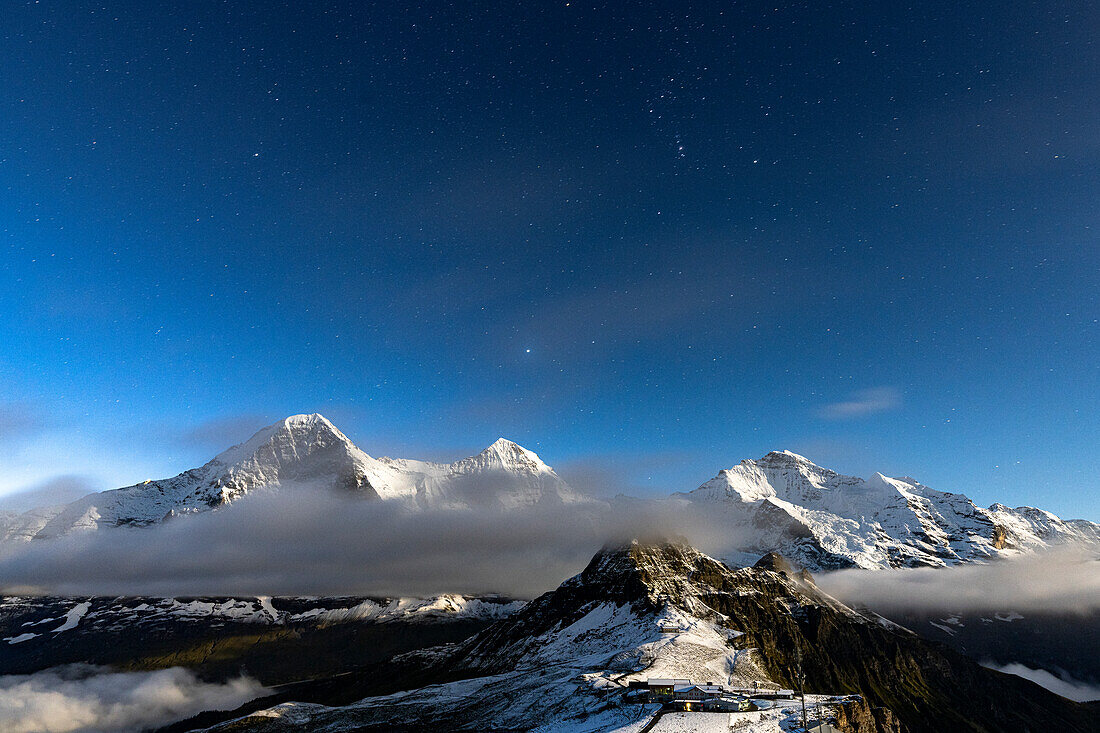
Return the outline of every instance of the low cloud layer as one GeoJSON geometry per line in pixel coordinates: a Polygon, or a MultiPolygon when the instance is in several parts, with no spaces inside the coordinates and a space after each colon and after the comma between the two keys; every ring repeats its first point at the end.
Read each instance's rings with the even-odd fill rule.
{"type": "Polygon", "coordinates": [[[927,568],[880,572],[849,570],[822,575],[818,580],[819,587],[848,604],[865,606],[886,614],[897,611],[909,611],[938,613],[1000,611],[1034,612],[1051,611],[1086,614],[1100,609],[1100,561],[1095,554],[1076,548],[1058,548],[1050,551],[982,564],[968,564],[945,568],[927,568]]]}
{"type": "MultiPolygon", "coordinates": [[[[279,491],[255,492],[223,510],[176,518],[150,528],[120,528],[73,535],[56,540],[10,543],[0,547],[0,593],[42,593],[76,595],[346,595],[422,596],[443,593],[500,593],[528,599],[553,588],[582,569],[599,547],[636,538],[683,537],[704,552],[715,554],[739,544],[729,527],[701,506],[623,498],[611,502],[539,506],[504,512],[489,507],[465,511],[408,511],[389,502],[365,501],[306,486],[287,486],[279,491]]],[[[968,564],[951,568],[884,571],[851,570],[820,575],[821,589],[851,605],[866,606],[887,615],[907,611],[938,613],[1052,611],[1087,614],[1100,611],[1100,559],[1079,550],[1067,548],[980,565],[968,564]]]]}
{"type": "Polygon", "coordinates": [[[0,676],[0,729],[8,733],[67,733],[81,731],[130,731],[156,727],[187,718],[205,710],[231,710],[250,700],[265,694],[267,690],[255,681],[244,677],[218,684],[201,682],[187,670],[176,668],[146,672],[114,672],[106,668],[87,665],[66,665],[26,675],[0,676]]]}
{"type": "Polygon", "coordinates": [[[1017,662],[1002,666],[991,663],[985,663],[988,668],[1018,676],[1033,682],[1065,698],[1079,702],[1084,702],[1100,700],[1100,686],[1092,685],[1069,678],[1060,677],[1044,669],[1033,669],[1017,662]]]}
{"type": "Polygon", "coordinates": [[[563,505],[504,512],[491,510],[407,512],[388,503],[342,498],[329,491],[296,487],[250,495],[226,510],[172,519],[160,526],[142,529],[120,528],[5,548],[10,554],[0,560],[1,592],[44,592],[66,594],[228,595],[363,594],[419,596],[440,593],[504,593],[527,599],[552,588],[581,569],[602,545],[638,537],[682,535],[706,548],[710,543],[690,517],[671,517],[651,503],[638,501],[608,509],[602,504],[563,505]]]}

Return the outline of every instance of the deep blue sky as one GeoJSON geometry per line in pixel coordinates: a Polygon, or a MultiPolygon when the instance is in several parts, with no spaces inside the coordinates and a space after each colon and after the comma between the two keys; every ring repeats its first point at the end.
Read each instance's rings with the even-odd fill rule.
{"type": "Polygon", "coordinates": [[[1100,346],[1100,94],[1100,44],[1092,42],[1100,12],[1083,3],[832,3],[451,3],[402,8],[396,3],[42,2],[6,8],[0,49],[0,493],[43,484],[106,488],[177,473],[287,413],[322,411],[369,453],[448,459],[470,453],[503,434],[531,448],[584,488],[658,493],[689,489],[739,460],[786,447],[843,472],[905,474],[980,502],[1037,505],[1067,516],[1100,519],[1100,346]]]}

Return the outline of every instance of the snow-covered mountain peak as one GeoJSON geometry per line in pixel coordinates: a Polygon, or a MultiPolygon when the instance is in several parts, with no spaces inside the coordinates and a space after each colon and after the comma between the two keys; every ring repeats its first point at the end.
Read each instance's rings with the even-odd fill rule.
{"type": "Polygon", "coordinates": [[[476,455],[445,465],[432,464],[432,474],[417,485],[416,502],[421,505],[512,509],[530,505],[585,502],[589,500],[575,491],[533,452],[511,441],[501,438],[476,455]]]}
{"type": "Polygon", "coordinates": [[[696,503],[707,502],[706,516],[727,516],[731,537],[738,537],[739,546],[729,548],[727,557],[738,557],[739,552],[758,553],[776,549],[812,569],[827,569],[854,565],[869,568],[952,564],[1047,546],[1053,540],[1100,544],[1100,526],[1087,521],[1063,521],[1046,511],[1024,507],[1012,509],[997,504],[987,510],[976,506],[965,495],[934,490],[909,477],[895,478],[876,472],[867,479],[839,474],[788,451],[774,451],[758,460],[744,460],[689,493],[675,495],[696,503]]]}
{"type": "Polygon", "coordinates": [[[293,485],[307,485],[355,492],[369,498],[377,498],[378,494],[367,478],[368,467],[375,461],[361,451],[322,415],[293,415],[259,430],[248,440],[221,453],[201,467],[188,470],[174,477],[89,495],[66,506],[40,528],[36,536],[44,538],[67,534],[73,531],[115,526],[143,526],[160,522],[166,517],[204,511],[229,504],[255,490],[276,490],[293,485]]]}
{"type": "Polygon", "coordinates": [[[770,475],[774,475],[780,472],[800,475],[816,486],[820,487],[838,475],[835,471],[822,467],[805,457],[787,450],[770,452],[763,457],[755,461],[742,461],[742,466],[747,464],[756,466],[762,469],[770,475]]]}
{"type": "Polygon", "coordinates": [[[207,475],[206,485],[221,490],[217,503],[225,503],[254,488],[280,486],[289,482],[317,484],[367,492],[369,496],[377,496],[366,477],[366,467],[374,461],[359,449],[329,421],[320,414],[290,416],[260,430],[247,441],[220,454],[200,470],[207,475]]]}
{"type": "MultiPolygon", "coordinates": [[[[476,456],[464,460],[479,465],[488,465],[513,471],[522,471],[540,473],[552,473],[552,469],[548,466],[533,452],[505,438],[500,438],[476,456]]],[[[456,466],[465,462],[459,461],[456,466]]]]}
{"type": "Polygon", "coordinates": [[[337,444],[346,447],[348,454],[358,450],[351,441],[328,420],[320,414],[315,413],[290,416],[258,431],[246,441],[221,452],[213,461],[229,467],[253,459],[261,460],[260,456],[265,447],[269,447],[283,458],[310,452],[315,446],[337,444]]]}
{"type": "Polygon", "coordinates": [[[767,499],[775,499],[802,504],[819,500],[824,496],[824,492],[831,492],[851,482],[860,480],[841,476],[830,470],[818,466],[808,459],[789,451],[773,451],[758,460],[743,460],[732,468],[722,470],[718,475],[688,495],[694,499],[733,499],[749,503],[767,499]]]}
{"type": "Polygon", "coordinates": [[[888,493],[915,489],[921,486],[919,483],[912,479],[906,478],[896,478],[887,476],[879,472],[875,472],[867,479],[866,483],[867,487],[888,493]]]}
{"type": "Polygon", "coordinates": [[[812,461],[805,457],[788,450],[782,450],[780,451],[771,451],[755,463],[763,465],[780,467],[795,466],[811,466],[818,468],[812,461]]]}

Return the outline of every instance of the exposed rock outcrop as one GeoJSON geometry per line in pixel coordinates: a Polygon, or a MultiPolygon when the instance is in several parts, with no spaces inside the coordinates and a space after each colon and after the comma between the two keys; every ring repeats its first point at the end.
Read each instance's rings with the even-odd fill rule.
{"type": "Polygon", "coordinates": [[[908,733],[906,729],[890,709],[882,707],[873,707],[865,700],[861,698],[846,702],[837,710],[837,722],[835,727],[846,733],[908,733]]]}

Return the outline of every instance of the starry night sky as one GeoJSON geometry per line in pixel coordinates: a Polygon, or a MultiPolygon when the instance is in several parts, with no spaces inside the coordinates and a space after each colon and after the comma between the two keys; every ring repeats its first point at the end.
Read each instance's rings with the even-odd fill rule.
{"type": "Polygon", "coordinates": [[[390,3],[42,2],[6,8],[0,48],[0,492],[36,486],[109,488],[194,467],[264,424],[294,412],[323,412],[369,454],[451,459],[475,452],[502,434],[534,450],[582,489],[658,494],[690,489],[741,459],[785,447],[845,473],[907,475],[985,503],[1034,504],[1066,516],[1100,519],[1100,346],[1100,94],[1100,12],[1084,3],[852,3],[670,2],[390,3]]]}

